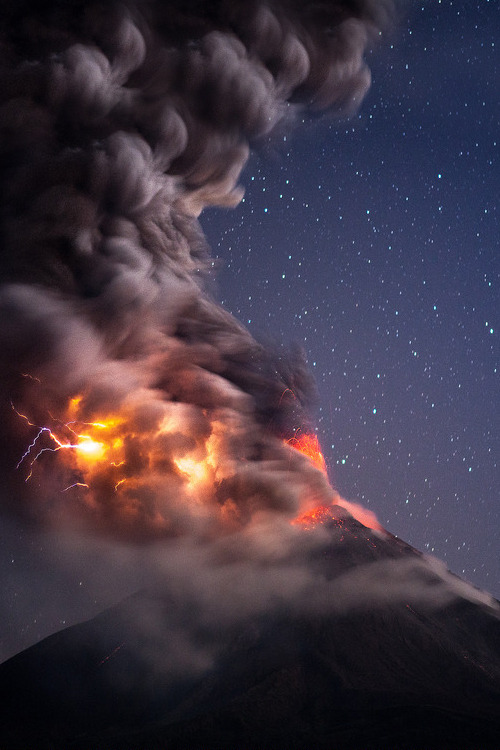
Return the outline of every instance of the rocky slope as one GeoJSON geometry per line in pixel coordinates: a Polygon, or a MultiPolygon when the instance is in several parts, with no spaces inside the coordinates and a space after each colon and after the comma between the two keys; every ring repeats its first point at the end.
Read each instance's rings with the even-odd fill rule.
{"type": "Polygon", "coordinates": [[[35,747],[39,750],[181,748],[192,750],[231,748],[326,748],[359,749],[391,747],[432,750],[500,747],[500,609],[495,601],[442,571],[407,544],[391,536],[377,534],[352,519],[346,518],[331,522],[324,543],[297,551],[299,565],[313,572],[309,607],[284,598],[265,612],[240,618],[228,625],[201,627],[196,638],[212,655],[205,665],[184,672],[175,665],[172,622],[180,605],[170,593],[142,591],[90,621],[61,631],[0,666],[1,749],[35,747]],[[357,581],[377,580],[381,593],[362,599],[353,598],[357,581]],[[325,607],[324,597],[339,598],[325,607]],[[151,628],[151,612],[155,612],[155,626],[151,628]]]}

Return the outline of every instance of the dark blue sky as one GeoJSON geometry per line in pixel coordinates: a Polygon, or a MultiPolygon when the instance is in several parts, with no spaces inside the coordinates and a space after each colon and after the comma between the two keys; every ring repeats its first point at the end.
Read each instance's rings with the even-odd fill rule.
{"type": "Polygon", "coordinates": [[[315,120],[253,154],[242,178],[247,192],[243,204],[230,211],[206,211],[201,218],[213,251],[219,257],[219,295],[225,305],[256,334],[287,343],[298,341],[305,349],[318,386],[320,405],[315,419],[333,485],[347,498],[368,505],[391,532],[444,560],[453,571],[500,597],[499,420],[499,350],[500,270],[497,202],[500,186],[497,155],[500,118],[498,48],[500,21],[497,2],[429,1],[409,4],[405,19],[389,41],[370,58],[374,83],[359,113],[349,121],[315,120]]]}

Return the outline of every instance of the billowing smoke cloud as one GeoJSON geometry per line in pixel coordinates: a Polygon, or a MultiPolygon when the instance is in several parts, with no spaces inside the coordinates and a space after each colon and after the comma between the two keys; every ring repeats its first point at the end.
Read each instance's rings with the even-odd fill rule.
{"type": "Polygon", "coordinates": [[[302,107],[348,113],[358,106],[371,81],[363,53],[389,20],[391,3],[377,0],[246,2],[146,1],[108,3],[67,1],[3,6],[1,69],[2,248],[1,252],[0,331],[2,394],[2,469],[9,488],[3,492],[3,509],[41,523],[62,521],[128,539],[183,535],[208,536],[244,526],[264,512],[292,517],[305,508],[330,503],[336,497],[323,472],[286,442],[300,429],[308,429],[307,406],[313,388],[299,353],[268,352],[209,294],[211,260],[197,217],[206,205],[231,206],[240,200],[239,176],[252,144],[282,125],[290,126],[302,107]]]}

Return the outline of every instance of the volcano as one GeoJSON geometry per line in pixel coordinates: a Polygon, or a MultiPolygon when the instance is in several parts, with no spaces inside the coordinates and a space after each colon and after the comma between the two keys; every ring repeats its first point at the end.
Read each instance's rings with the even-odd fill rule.
{"type": "MultiPolygon", "coordinates": [[[[309,584],[300,592],[277,595],[265,610],[209,623],[198,605],[165,589],[143,590],[87,622],[62,630],[11,659],[0,666],[0,697],[2,708],[0,743],[1,749],[144,749],[299,748],[377,749],[391,747],[433,750],[500,747],[500,603],[452,575],[442,567],[393,535],[368,529],[340,508],[336,517],[324,521],[313,543],[314,531],[300,530],[304,542],[291,552],[286,564],[309,572],[309,584]],[[210,655],[183,669],[180,664],[187,663],[176,626],[186,618],[195,625],[198,654],[210,655]]],[[[261,566],[262,580],[273,572],[261,566]]]]}
{"type": "Polygon", "coordinates": [[[90,566],[101,575],[143,569],[146,587],[91,620],[57,633],[0,665],[0,750],[213,750],[421,748],[500,748],[500,605],[446,571],[444,566],[389,534],[331,487],[311,416],[316,391],[302,351],[261,344],[212,294],[215,265],[198,217],[208,207],[230,208],[243,199],[240,177],[252,150],[274,148],[284,134],[320,116],[343,118],[357,111],[371,83],[367,57],[399,15],[393,0],[36,0],[22,0],[0,6],[0,183],[2,188],[0,274],[0,516],[62,546],[56,565],[63,579],[99,549],[90,566]]]}

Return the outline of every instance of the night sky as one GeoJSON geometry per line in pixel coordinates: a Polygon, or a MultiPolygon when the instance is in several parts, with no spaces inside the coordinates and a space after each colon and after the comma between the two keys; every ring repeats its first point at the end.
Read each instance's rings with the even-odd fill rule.
{"type": "Polygon", "coordinates": [[[370,507],[386,528],[421,550],[443,559],[453,572],[500,597],[499,420],[499,260],[497,202],[500,186],[497,155],[499,130],[498,5],[494,2],[433,1],[412,4],[387,47],[377,49],[370,60],[372,87],[358,114],[349,121],[333,122],[324,117],[268,144],[251,158],[243,177],[247,195],[236,210],[206,212],[201,220],[219,264],[219,294],[225,305],[259,338],[303,345],[320,391],[316,423],[332,483],[344,497],[370,507]]]}
{"type": "MultiPolygon", "coordinates": [[[[256,146],[240,180],[247,191],[241,204],[232,209],[205,209],[200,219],[213,253],[217,278],[215,295],[259,339],[280,346],[296,343],[303,347],[319,393],[313,416],[333,486],[347,499],[372,509],[383,526],[417,548],[444,561],[453,572],[500,598],[499,424],[498,411],[500,276],[497,205],[500,186],[497,155],[499,127],[498,3],[485,0],[479,2],[428,0],[407,4],[395,29],[369,57],[373,83],[358,113],[348,120],[334,120],[330,115],[304,116],[304,121],[256,146]]],[[[145,583],[138,549],[132,553],[117,546],[109,550],[39,530],[30,530],[4,518],[1,525],[0,566],[2,591],[0,661],[60,628],[94,615],[145,583]]]]}

